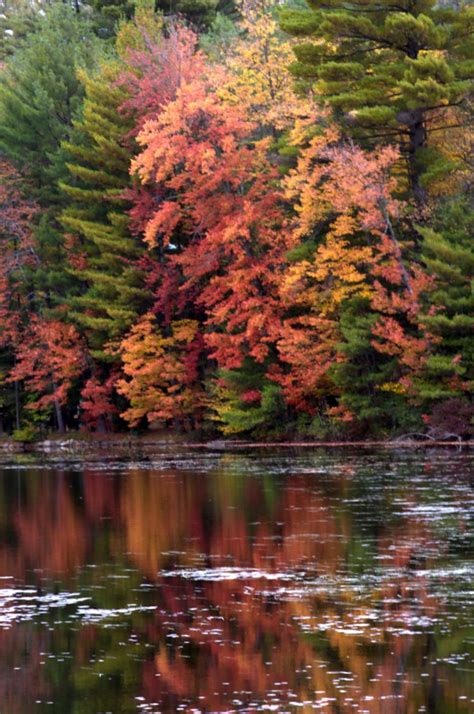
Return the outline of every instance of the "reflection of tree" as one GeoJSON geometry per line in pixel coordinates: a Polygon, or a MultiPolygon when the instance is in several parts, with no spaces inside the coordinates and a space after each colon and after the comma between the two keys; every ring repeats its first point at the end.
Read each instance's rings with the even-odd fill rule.
{"type": "Polygon", "coordinates": [[[42,653],[48,650],[50,636],[46,631],[40,632],[33,632],[31,626],[27,625],[23,628],[15,627],[8,630],[0,629],[0,648],[1,656],[0,679],[0,709],[7,714],[23,714],[28,711],[33,712],[36,700],[48,700],[53,691],[53,686],[47,680],[46,672],[40,662],[45,659],[42,653]]]}
{"type": "MultiPolygon", "coordinates": [[[[104,532],[110,542],[109,518],[117,529],[120,524],[117,484],[117,480],[99,472],[86,471],[81,474],[58,471],[46,478],[41,478],[41,473],[31,470],[18,475],[10,481],[5,478],[0,481],[0,488],[3,492],[0,499],[0,532],[3,536],[0,542],[0,575],[14,576],[23,579],[34,571],[38,579],[56,574],[66,577],[73,575],[78,568],[91,559],[96,560],[104,550],[104,532]]],[[[110,558],[111,542],[105,548],[110,558]]]]}
{"type": "Polygon", "coordinates": [[[28,569],[32,569],[70,573],[84,563],[88,544],[85,520],[78,511],[71,496],[69,485],[62,473],[58,473],[57,481],[48,481],[46,487],[35,493],[31,503],[25,503],[26,507],[18,510],[16,518],[16,531],[21,545],[22,565],[28,569]]]}
{"type": "Polygon", "coordinates": [[[178,471],[157,473],[151,472],[130,472],[122,488],[122,506],[126,537],[126,547],[134,564],[148,577],[155,581],[159,570],[178,557],[185,563],[191,563],[201,551],[203,544],[205,524],[201,510],[206,501],[206,485],[204,479],[199,478],[199,484],[184,478],[178,471]]]}
{"type": "MultiPolygon", "coordinates": [[[[466,632],[448,636],[436,622],[442,621],[444,605],[422,572],[450,555],[449,544],[441,542],[429,523],[416,515],[420,494],[432,498],[430,491],[415,489],[403,478],[398,487],[384,490],[378,481],[378,498],[370,499],[357,469],[343,464],[335,478],[317,478],[312,474],[259,477],[244,460],[227,458],[218,470],[207,474],[169,469],[165,471],[130,471],[121,476],[98,471],[40,477],[27,472],[17,481],[0,480],[0,573],[37,580],[39,586],[48,588],[48,573],[67,588],[89,593],[93,608],[126,607],[130,602],[156,607],[152,612],[134,612],[113,620],[72,627],[63,613],[48,613],[42,618],[52,630],[29,623],[0,632],[0,671],[22,666],[18,679],[0,679],[0,701],[13,701],[10,680],[26,692],[6,711],[10,714],[29,712],[35,696],[58,701],[59,692],[66,690],[72,703],[47,710],[59,714],[98,711],[136,711],[135,695],[160,704],[161,712],[175,712],[180,705],[205,711],[228,711],[234,698],[244,708],[271,701],[285,709],[292,698],[299,702],[330,698],[322,712],[415,713],[424,705],[431,712],[469,711],[470,703],[457,698],[469,690],[468,675],[454,674],[441,659],[465,646],[466,632]],[[263,573],[261,578],[206,581],[159,573],[174,568],[241,568],[263,573]],[[262,576],[287,572],[293,579],[276,581],[262,576]],[[55,653],[56,659],[45,660],[40,652],[55,653]],[[59,664],[64,650],[73,656],[59,664]],[[43,573],[31,574],[31,566],[41,567],[43,573]],[[394,507],[393,499],[407,508],[394,507]]],[[[310,704],[299,711],[314,711],[310,704]]]]}
{"type": "MultiPolygon", "coordinates": [[[[315,597],[296,598],[282,603],[266,581],[191,583],[178,577],[161,581],[165,606],[146,636],[153,642],[168,642],[145,668],[144,683],[149,701],[167,702],[166,712],[188,698],[212,711],[226,711],[231,692],[251,692],[247,704],[256,698],[262,701],[294,672],[287,687],[301,699],[314,699],[318,690],[337,701],[337,711],[352,711],[355,704],[369,711],[378,711],[382,700],[386,711],[400,711],[401,702],[413,701],[414,711],[429,698],[429,692],[417,691],[422,671],[433,670],[427,658],[433,654],[434,635],[415,634],[424,618],[435,618],[439,605],[425,578],[419,576],[420,559],[434,558],[435,545],[428,529],[416,519],[390,519],[383,525],[377,517],[378,527],[369,565],[377,561],[392,572],[388,581],[369,588],[363,597],[342,588],[336,597],[324,592],[315,597]],[[326,674],[333,668],[351,672],[348,701],[334,684],[334,676],[326,674]],[[299,635],[295,622],[314,624],[316,636],[299,635]],[[264,597],[254,597],[261,588],[269,593],[264,597]],[[318,626],[326,622],[333,625],[319,632],[318,626]]],[[[338,495],[315,486],[313,479],[297,476],[287,482],[276,503],[262,492],[262,482],[250,478],[244,488],[225,489],[226,479],[212,481],[214,504],[210,528],[196,528],[196,514],[205,514],[208,492],[189,479],[195,493],[177,488],[172,497],[182,494],[176,510],[169,509],[170,500],[157,498],[166,506],[159,511],[160,531],[168,536],[160,541],[165,555],[155,552],[146,572],[151,573],[169,565],[170,551],[186,550],[188,556],[174,555],[176,565],[205,565],[253,568],[270,572],[304,571],[312,575],[337,576],[357,560],[361,542],[368,539],[358,531],[349,511],[336,513],[331,500],[338,495]],[[189,524],[179,529],[172,516],[178,511],[180,524],[189,524]],[[348,553],[349,542],[354,552],[348,553]]],[[[155,506],[145,496],[140,501],[147,505],[141,521],[147,534],[155,506]]]]}

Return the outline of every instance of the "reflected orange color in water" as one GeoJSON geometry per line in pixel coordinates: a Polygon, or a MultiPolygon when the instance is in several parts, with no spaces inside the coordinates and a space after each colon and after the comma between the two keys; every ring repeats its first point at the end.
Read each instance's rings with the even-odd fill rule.
{"type": "MultiPolygon", "coordinates": [[[[91,470],[83,473],[79,483],[62,474],[44,481],[40,488],[25,479],[22,495],[11,499],[9,514],[2,510],[0,526],[10,537],[0,539],[0,574],[33,580],[31,569],[41,570],[41,577],[59,573],[65,584],[100,553],[91,583],[99,583],[104,565],[124,560],[151,586],[155,611],[131,620],[128,631],[148,645],[148,655],[140,661],[136,688],[148,702],[162,702],[160,711],[173,712],[181,705],[209,712],[229,712],[233,700],[241,701],[245,711],[264,702],[288,707],[292,699],[305,704],[298,711],[313,712],[312,701],[320,701],[320,712],[414,713],[441,696],[447,711],[469,712],[470,703],[459,700],[460,689],[441,687],[445,666],[431,664],[436,655],[435,635],[416,632],[416,623],[426,618],[433,622],[443,611],[444,604],[420,570],[442,555],[443,546],[426,521],[410,516],[380,522],[371,534],[367,556],[391,576],[358,585],[357,569],[351,572],[349,564],[357,560],[360,542],[367,538],[348,506],[341,506],[355,474],[351,470],[324,488],[310,475],[289,476],[271,490],[261,479],[218,475],[207,477],[172,471],[130,471],[121,477],[91,470]],[[231,568],[289,575],[280,581],[262,577],[206,580],[162,573],[163,569],[231,568]]],[[[44,634],[41,630],[17,624],[0,631],[1,665],[23,666],[18,679],[0,678],[0,698],[10,714],[24,713],[34,691],[40,699],[53,695],[39,654],[49,648],[57,633],[44,634]],[[17,707],[12,691],[19,686],[27,692],[17,707]]],[[[83,625],[73,638],[73,668],[88,668],[92,654],[108,647],[120,655],[116,640],[106,639],[100,623],[83,625]]],[[[407,491],[406,501],[416,505],[416,493],[407,491]]]]}

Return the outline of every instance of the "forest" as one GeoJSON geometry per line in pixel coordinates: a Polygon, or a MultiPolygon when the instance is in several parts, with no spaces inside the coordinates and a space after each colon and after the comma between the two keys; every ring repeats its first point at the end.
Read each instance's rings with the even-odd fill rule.
{"type": "Polygon", "coordinates": [[[56,432],[139,432],[150,429],[251,439],[348,440],[422,434],[433,439],[474,437],[473,153],[474,5],[462,0],[256,0],[0,0],[0,436],[26,442],[56,432]]]}

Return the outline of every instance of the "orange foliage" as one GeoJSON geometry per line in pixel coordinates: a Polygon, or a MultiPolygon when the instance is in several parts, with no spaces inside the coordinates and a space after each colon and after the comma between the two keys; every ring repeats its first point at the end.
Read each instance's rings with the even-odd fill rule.
{"type": "MultiPolygon", "coordinates": [[[[300,237],[318,235],[324,225],[323,233],[312,260],[304,260],[289,266],[281,280],[280,295],[286,307],[297,315],[286,318],[278,347],[281,359],[291,368],[285,370],[275,366],[273,376],[283,387],[288,401],[299,409],[314,411],[316,398],[334,393],[328,373],[333,365],[344,358],[338,346],[341,340],[339,324],[341,307],[354,296],[365,297],[372,310],[380,315],[374,330],[374,347],[381,352],[398,356],[404,370],[402,379],[407,379],[406,373],[420,368],[429,346],[429,337],[421,334],[417,318],[420,307],[420,297],[432,283],[420,268],[406,269],[401,248],[393,228],[393,222],[400,218],[403,206],[392,197],[397,184],[390,171],[398,158],[398,152],[390,146],[370,153],[352,145],[333,147],[329,142],[337,138],[331,131],[324,136],[316,136],[302,153],[297,166],[286,181],[288,196],[297,202],[298,222],[295,233],[300,237]],[[415,334],[401,324],[408,321],[415,334]]],[[[345,421],[351,416],[344,412],[345,421]]]]}
{"type": "Polygon", "coordinates": [[[167,195],[147,224],[145,235],[148,245],[169,248],[170,244],[181,247],[167,259],[182,272],[181,292],[197,290],[196,304],[205,310],[205,340],[219,366],[228,368],[239,366],[244,356],[249,355],[262,362],[265,358],[278,330],[280,309],[276,275],[291,239],[282,205],[282,197],[277,188],[277,174],[267,158],[267,140],[252,145],[244,143],[254,127],[237,108],[221,104],[208,82],[200,80],[181,87],[174,102],[170,103],[156,121],[148,122],[138,139],[144,149],[133,165],[144,182],[159,185],[167,195]]]}
{"type": "Polygon", "coordinates": [[[129,400],[131,406],[121,415],[132,426],[137,425],[144,416],[148,421],[176,419],[186,421],[188,417],[198,416],[203,404],[203,396],[197,384],[197,363],[201,347],[201,339],[196,321],[184,320],[173,322],[170,336],[165,337],[156,326],[152,313],[146,313],[120,344],[119,350],[123,363],[123,370],[125,377],[117,381],[117,390],[129,400]]]}

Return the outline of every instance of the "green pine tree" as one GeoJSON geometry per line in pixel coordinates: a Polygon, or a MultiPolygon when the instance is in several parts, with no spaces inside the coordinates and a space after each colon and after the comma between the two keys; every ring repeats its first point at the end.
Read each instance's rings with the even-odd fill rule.
{"type": "Polygon", "coordinates": [[[134,0],[89,0],[88,5],[93,10],[92,21],[98,35],[103,38],[109,38],[114,36],[119,26],[119,22],[125,19],[129,19],[133,16],[134,6],[134,0]]]}
{"type": "Polygon", "coordinates": [[[54,4],[37,23],[35,30],[9,60],[2,74],[0,85],[0,150],[27,176],[35,192],[35,197],[47,207],[61,201],[61,195],[57,187],[58,179],[65,175],[64,153],[61,144],[70,134],[74,117],[78,115],[83,99],[83,88],[77,77],[77,68],[92,66],[98,53],[98,46],[89,24],[67,7],[54,4]]]}
{"type": "Polygon", "coordinates": [[[200,30],[209,27],[215,19],[218,6],[218,0],[155,0],[155,9],[162,12],[166,16],[180,16],[184,18],[195,27],[200,30]]]}
{"type": "Polygon", "coordinates": [[[296,37],[308,37],[309,41],[300,43],[296,48],[297,61],[291,69],[302,83],[313,85],[317,94],[327,101],[345,131],[361,140],[398,142],[406,158],[408,179],[412,195],[419,202],[426,200],[422,177],[428,167],[426,162],[437,161],[437,157],[428,152],[430,132],[446,124],[448,109],[462,104],[472,90],[474,74],[474,7],[468,2],[461,2],[458,7],[441,6],[434,0],[403,0],[395,4],[389,0],[308,0],[311,10],[283,10],[282,27],[296,37]]]}
{"type": "Polygon", "coordinates": [[[99,42],[93,33],[90,24],[68,6],[55,3],[48,7],[35,24],[35,29],[8,60],[2,73],[0,84],[0,152],[10,159],[27,181],[30,196],[37,200],[42,209],[41,217],[35,230],[36,248],[39,263],[34,272],[34,299],[37,309],[52,309],[74,288],[66,271],[66,253],[61,229],[57,219],[66,199],[57,183],[67,175],[66,158],[62,143],[71,136],[74,117],[79,115],[84,95],[83,87],[77,76],[78,67],[92,67],[100,53],[99,42]]]}
{"type": "Polygon", "coordinates": [[[39,17],[38,12],[42,7],[44,3],[39,0],[0,0],[0,63],[17,50],[28,35],[34,31],[36,23],[39,17]]]}
{"type": "Polygon", "coordinates": [[[256,363],[252,358],[246,358],[241,367],[231,370],[220,370],[217,381],[211,387],[212,395],[211,399],[212,419],[219,424],[220,429],[225,435],[251,434],[255,436],[273,434],[280,434],[285,431],[287,424],[287,410],[280,386],[269,380],[266,376],[267,365],[256,363]]]}
{"type": "Polygon", "coordinates": [[[60,186],[71,201],[61,215],[61,221],[66,231],[78,239],[75,246],[76,258],[70,271],[81,286],[80,294],[69,297],[69,315],[87,335],[93,356],[100,359],[105,357],[103,350],[104,344],[125,332],[134,320],[145,298],[136,262],[142,251],[138,241],[130,234],[123,191],[130,185],[129,166],[132,153],[123,140],[131,129],[131,122],[118,111],[125,98],[125,91],[117,86],[118,64],[109,63],[102,66],[99,72],[92,74],[81,73],[80,78],[84,87],[85,97],[82,120],[75,122],[74,138],[63,147],[69,155],[69,179],[60,186]]]}
{"type": "Polygon", "coordinates": [[[421,395],[427,400],[447,398],[471,392],[474,386],[474,282],[474,250],[472,240],[474,229],[474,203],[468,195],[454,200],[441,204],[433,222],[433,227],[420,229],[424,238],[422,257],[428,270],[435,277],[435,288],[429,296],[429,305],[423,319],[432,334],[441,341],[433,345],[433,353],[427,361],[425,378],[419,386],[421,395]]]}

